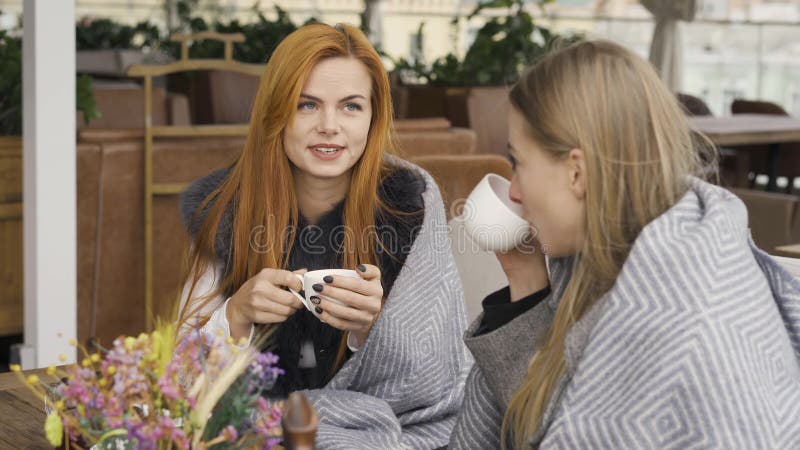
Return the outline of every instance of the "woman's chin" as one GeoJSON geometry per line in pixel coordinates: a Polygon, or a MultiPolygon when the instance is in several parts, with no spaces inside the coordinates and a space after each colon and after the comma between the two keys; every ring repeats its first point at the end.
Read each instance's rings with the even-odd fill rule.
{"type": "Polygon", "coordinates": [[[339,178],[348,173],[349,173],[351,167],[341,163],[339,164],[322,165],[318,164],[311,165],[300,169],[305,175],[315,178],[324,179],[330,179],[339,178]]]}

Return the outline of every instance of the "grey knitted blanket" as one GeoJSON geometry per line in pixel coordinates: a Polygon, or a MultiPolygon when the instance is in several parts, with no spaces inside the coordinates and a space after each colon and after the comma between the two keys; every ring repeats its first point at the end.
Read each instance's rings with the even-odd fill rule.
{"type": "Polygon", "coordinates": [[[423,194],[425,213],[422,227],[378,319],[364,344],[344,365],[324,389],[302,391],[311,399],[321,418],[317,436],[317,449],[394,449],[399,448],[430,449],[447,445],[463,396],[464,383],[472,361],[461,339],[467,324],[461,283],[449,245],[446,217],[439,189],[429,175],[414,165],[426,179],[426,190],[423,194]]]}
{"type": "MultiPolygon", "coordinates": [[[[531,437],[531,445],[548,449],[653,449],[800,449],[800,282],[753,244],[748,231],[747,212],[741,201],[724,189],[693,179],[691,190],[674,207],[643,228],[613,288],[571,329],[566,342],[567,373],[552,397],[539,433],[531,437]]],[[[451,448],[483,448],[497,446],[501,415],[515,384],[487,369],[490,358],[486,345],[493,338],[472,346],[468,343],[478,362],[469,377],[464,408],[454,433],[451,448]]],[[[527,347],[532,349],[537,317],[551,317],[559,297],[553,296],[542,310],[508,325],[529,330],[527,347]]],[[[553,260],[550,269],[563,270],[564,261],[553,260]]],[[[523,372],[529,358],[520,358],[517,352],[523,372]]],[[[503,351],[500,341],[495,341],[495,350],[503,351]]],[[[557,277],[559,284],[569,278],[557,277]]]]}

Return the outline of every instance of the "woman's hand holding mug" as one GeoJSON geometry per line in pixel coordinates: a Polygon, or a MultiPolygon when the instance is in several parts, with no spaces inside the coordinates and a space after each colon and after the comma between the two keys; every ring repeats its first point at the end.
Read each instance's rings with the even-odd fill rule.
{"type": "Polygon", "coordinates": [[[319,319],[335,328],[353,333],[359,346],[363,344],[383,305],[383,292],[380,269],[373,265],[359,264],[356,271],[339,269],[321,270],[306,273],[303,277],[303,283],[305,291],[304,303],[319,319]]]}
{"type": "Polygon", "coordinates": [[[504,252],[496,252],[495,254],[500,264],[507,277],[509,283],[510,297],[512,302],[520,300],[549,286],[549,281],[544,252],[540,249],[540,245],[520,246],[504,252]]]}
{"type": "Polygon", "coordinates": [[[244,283],[228,301],[226,316],[229,323],[231,336],[236,340],[249,337],[251,328],[254,323],[276,323],[283,322],[299,308],[303,307],[303,303],[294,295],[284,288],[302,290],[302,283],[295,274],[301,275],[305,273],[305,269],[294,272],[276,269],[263,269],[244,283]]]}
{"type": "Polygon", "coordinates": [[[482,250],[495,253],[508,279],[512,302],[519,300],[546,287],[549,282],[544,253],[531,230],[530,225],[522,216],[522,207],[510,199],[509,194],[510,182],[501,176],[494,174],[487,174],[470,193],[464,206],[464,211],[459,220],[463,221],[465,229],[482,250]]]}

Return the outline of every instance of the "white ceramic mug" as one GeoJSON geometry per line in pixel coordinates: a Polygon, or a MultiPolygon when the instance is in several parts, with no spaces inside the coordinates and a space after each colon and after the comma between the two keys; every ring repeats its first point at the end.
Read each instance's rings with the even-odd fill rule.
{"type": "Polygon", "coordinates": [[[522,207],[509,198],[510,181],[496,174],[490,173],[485,176],[472,191],[465,202],[463,212],[459,219],[463,221],[466,231],[477,245],[485,251],[502,252],[510,250],[522,244],[530,233],[530,224],[522,218],[522,207]]]}
{"type": "Polygon", "coordinates": [[[319,314],[315,310],[315,306],[311,301],[311,297],[319,297],[340,304],[342,303],[335,299],[323,295],[313,290],[313,285],[318,284],[327,285],[323,280],[325,276],[361,278],[359,274],[354,270],[344,269],[325,269],[306,272],[305,275],[295,274],[301,281],[303,286],[302,289],[305,293],[305,297],[298,292],[290,289],[290,292],[297,296],[309,311],[319,318],[319,314]]]}

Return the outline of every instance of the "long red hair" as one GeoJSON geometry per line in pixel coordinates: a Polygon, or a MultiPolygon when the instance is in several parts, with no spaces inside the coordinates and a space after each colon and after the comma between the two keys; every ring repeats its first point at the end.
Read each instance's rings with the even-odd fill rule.
{"type": "MultiPolygon", "coordinates": [[[[365,232],[375,227],[375,213],[386,206],[378,198],[378,184],[389,173],[383,155],[394,147],[392,110],[388,77],[379,56],[366,37],[359,29],[346,25],[309,24],[297,30],[285,38],[274,51],[261,78],[250,119],[248,135],[242,152],[226,179],[202,203],[195,213],[195,221],[200,211],[208,210],[188,252],[188,270],[183,283],[192,282],[187,298],[191,299],[200,275],[206,270],[216,254],[215,237],[227,206],[232,205],[232,231],[227,271],[210,294],[189,308],[189,300],[179,315],[181,324],[194,317],[201,308],[217,295],[236,291],[240,286],[264,268],[287,268],[290,252],[295,239],[298,220],[298,208],[291,167],[283,146],[284,129],[294,118],[302,89],[311,71],[320,60],[333,57],[354,57],[367,67],[372,81],[372,118],[365,151],[352,169],[349,188],[344,205],[344,234],[341,265],[350,269],[359,264],[377,264],[376,245],[380,245],[374,233],[365,232]],[[259,230],[259,249],[254,251],[252,245],[254,230],[259,230]]],[[[334,371],[342,365],[346,345],[344,333],[334,371]]],[[[261,336],[266,340],[272,335],[274,325],[261,326],[261,336]]]]}

